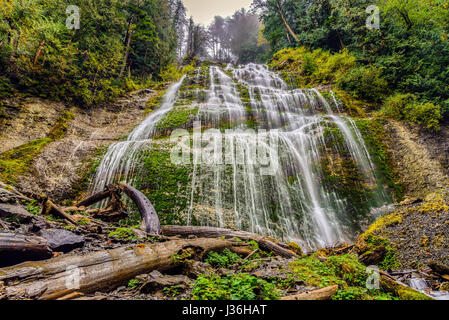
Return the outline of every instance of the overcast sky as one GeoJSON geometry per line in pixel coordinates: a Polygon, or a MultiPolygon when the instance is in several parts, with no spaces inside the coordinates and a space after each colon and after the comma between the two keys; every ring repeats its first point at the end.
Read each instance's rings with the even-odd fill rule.
{"type": "Polygon", "coordinates": [[[236,11],[242,8],[249,9],[252,2],[252,0],[183,0],[184,3],[187,9],[187,17],[193,16],[196,23],[200,23],[207,26],[213,21],[214,16],[219,15],[225,17],[232,15],[236,11]]]}

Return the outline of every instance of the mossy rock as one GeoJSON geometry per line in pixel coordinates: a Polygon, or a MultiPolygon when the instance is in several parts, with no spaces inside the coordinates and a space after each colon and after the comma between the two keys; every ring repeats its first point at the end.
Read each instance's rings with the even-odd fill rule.
{"type": "Polygon", "coordinates": [[[17,177],[31,172],[32,164],[34,160],[45,146],[49,144],[53,140],[49,138],[44,138],[31,141],[25,144],[0,154],[0,179],[5,183],[14,185],[17,181],[17,177]]]}

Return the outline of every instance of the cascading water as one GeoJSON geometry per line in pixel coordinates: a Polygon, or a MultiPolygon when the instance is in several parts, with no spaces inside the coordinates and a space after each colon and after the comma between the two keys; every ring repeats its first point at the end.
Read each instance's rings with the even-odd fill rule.
{"type": "MultiPolygon", "coordinates": [[[[295,241],[307,249],[322,247],[351,239],[360,222],[369,217],[358,213],[358,209],[349,210],[351,199],[340,194],[325,177],[329,174],[323,171],[323,159],[330,158],[338,162],[335,155],[329,156],[329,152],[347,154],[346,162],[353,164],[361,182],[359,187],[367,189],[366,201],[368,210],[388,204],[390,199],[379,181],[376,170],[361,134],[353,120],[339,113],[343,107],[332,91],[327,99],[316,89],[300,89],[290,90],[282,79],[263,65],[251,64],[234,68],[230,65],[225,69],[212,65],[205,74],[209,78],[205,89],[194,89],[198,100],[188,103],[196,105],[198,111],[194,122],[204,128],[193,127],[193,163],[191,167],[190,200],[184,211],[185,223],[192,224],[238,228],[295,241]],[[206,91],[206,99],[200,99],[200,91],[206,91]]],[[[93,191],[101,190],[105,185],[121,180],[133,183],[139,163],[139,152],[145,144],[152,142],[152,138],[157,131],[157,124],[181,99],[178,92],[183,86],[184,78],[169,90],[161,107],[151,115],[131,133],[127,141],[116,143],[110,147],[97,172],[93,191]]],[[[199,70],[190,76],[194,83],[200,74],[199,70]]],[[[192,120],[186,127],[191,128],[192,120]]]]}
{"type": "Polygon", "coordinates": [[[177,94],[185,78],[185,76],[177,83],[169,88],[159,109],[152,113],[139,125],[133,130],[126,141],[115,143],[110,146],[97,171],[95,182],[93,187],[93,191],[103,190],[106,186],[118,180],[130,182],[135,169],[138,164],[138,154],[143,145],[147,143],[149,138],[154,134],[156,125],[163,117],[167,113],[172,109],[175,103],[177,94]]]}

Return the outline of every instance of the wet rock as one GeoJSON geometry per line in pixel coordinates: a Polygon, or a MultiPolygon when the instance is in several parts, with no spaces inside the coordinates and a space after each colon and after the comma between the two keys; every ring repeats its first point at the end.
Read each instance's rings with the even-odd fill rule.
{"type": "Polygon", "coordinates": [[[60,229],[48,229],[40,231],[40,236],[47,240],[47,244],[53,251],[62,252],[66,253],[76,248],[80,248],[80,247],[84,246],[85,240],[84,236],[75,234],[69,231],[60,229]]]}
{"type": "Polygon", "coordinates": [[[22,224],[31,224],[29,231],[37,231],[48,226],[45,218],[33,215],[27,211],[22,207],[18,205],[14,205],[10,204],[0,203],[0,217],[5,218],[14,218],[18,220],[22,224]]]}
{"type": "Polygon", "coordinates": [[[380,245],[374,249],[366,252],[359,257],[359,261],[368,266],[371,265],[377,265],[381,262],[382,262],[385,257],[387,250],[384,245],[380,245]]]}
{"type": "Polygon", "coordinates": [[[166,287],[171,287],[176,285],[181,288],[185,288],[192,282],[187,276],[181,275],[163,275],[157,271],[153,271],[148,277],[146,282],[144,283],[140,289],[140,292],[145,293],[155,292],[156,291],[161,290],[166,287]]]}

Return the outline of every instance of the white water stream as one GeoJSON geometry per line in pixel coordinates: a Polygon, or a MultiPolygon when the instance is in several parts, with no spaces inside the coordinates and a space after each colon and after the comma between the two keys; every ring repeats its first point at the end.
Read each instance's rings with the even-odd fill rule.
{"type": "MultiPolygon", "coordinates": [[[[197,119],[204,127],[221,129],[224,139],[223,148],[228,148],[223,163],[194,161],[192,175],[190,203],[186,211],[186,223],[238,228],[295,241],[307,249],[322,247],[349,240],[356,218],[347,212],[350,200],[340,196],[323,182],[323,174],[320,164],[328,147],[324,133],[331,128],[338,130],[342,138],[342,142],[359,172],[361,181],[372,189],[375,195],[370,198],[369,205],[373,210],[389,203],[388,196],[379,184],[376,170],[361,134],[353,120],[339,113],[343,107],[332,92],[328,100],[316,89],[300,89],[290,90],[282,79],[263,65],[251,64],[234,68],[229,65],[225,70],[212,65],[208,72],[209,83],[207,103],[198,103],[199,109],[197,119]],[[249,105],[244,103],[241,88],[247,88],[249,105]],[[233,131],[226,131],[219,126],[223,123],[231,124],[233,131]],[[251,129],[264,130],[254,139],[251,129]],[[255,162],[251,150],[258,150],[255,162]]],[[[127,181],[133,183],[139,163],[139,150],[152,139],[158,122],[175,106],[179,91],[183,84],[184,78],[169,89],[161,106],[132,131],[127,140],[111,145],[97,171],[93,191],[102,190],[106,185],[119,181],[127,181]]],[[[198,158],[208,158],[197,154],[198,158]]]]}

